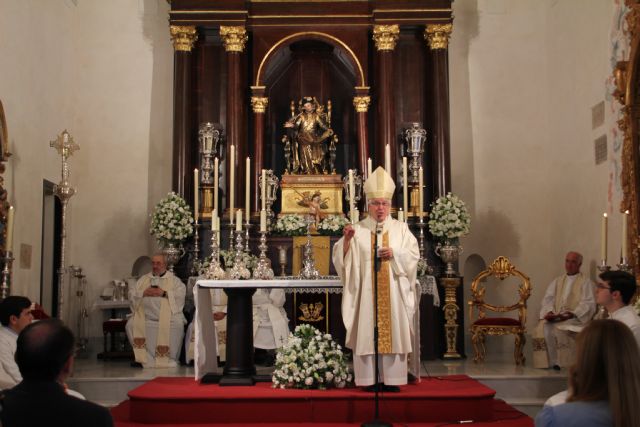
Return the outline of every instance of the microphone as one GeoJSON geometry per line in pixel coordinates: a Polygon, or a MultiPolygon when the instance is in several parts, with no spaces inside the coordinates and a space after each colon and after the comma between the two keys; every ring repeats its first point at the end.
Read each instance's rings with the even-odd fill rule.
{"type": "Polygon", "coordinates": [[[377,222],[376,226],[375,243],[376,252],[375,263],[375,270],[376,272],[380,271],[381,262],[380,259],[378,252],[380,246],[379,246],[382,240],[383,223],[381,222],[377,222]]]}

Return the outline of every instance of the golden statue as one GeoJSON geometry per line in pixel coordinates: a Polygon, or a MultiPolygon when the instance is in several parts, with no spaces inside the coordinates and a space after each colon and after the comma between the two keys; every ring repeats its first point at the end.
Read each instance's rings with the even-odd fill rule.
{"type": "Polygon", "coordinates": [[[299,102],[298,112],[296,116],[293,100],[290,105],[292,116],[284,125],[288,133],[283,137],[282,141],[285,146],[286,171],[293,174],[303,174],[310,175],[321,174],[335,171],[334,165],[335,161],[335,145],[338,140],[330,126],[331,116],[331,105],[328,101],[328,112],[324,113],[324,107],[318,103],[315,97],[304,97],[299,102]]]}

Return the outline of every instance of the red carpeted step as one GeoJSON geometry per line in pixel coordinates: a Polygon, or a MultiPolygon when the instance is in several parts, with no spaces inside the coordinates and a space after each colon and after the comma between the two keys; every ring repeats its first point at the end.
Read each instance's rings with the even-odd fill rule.
{"type": "MultiPolygon", "coordinates": [[[[172,424],[239,423],[253,424],[314,423],[360,423],[370,419],[373,412],[373,394],[365,392],[358,388],[322,391],[318,390],[291,390],[273,389],[269,383],[260,383],[253,387],[220,387],[216,385],[203,385],[189,378],[175,378],[157,378],[135,389],[130,392],[129,421],[139,423],[168,425],[172,424]]],[[[492,417],[492,403],[495,392],[467,376],[459,375],[424,379],[420,384],[403,386],[400,393],[387,393],[383,395],[380,404],[381,418],[403,423],[423,423],[468,420],[489,421],[492,417]]]]}

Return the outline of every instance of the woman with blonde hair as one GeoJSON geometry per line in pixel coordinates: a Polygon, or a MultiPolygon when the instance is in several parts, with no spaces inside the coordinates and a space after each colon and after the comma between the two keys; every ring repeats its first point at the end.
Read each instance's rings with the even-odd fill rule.
{"type": "Polygon", "coordinates": [[[627,326],[616,320],[605,319],[593,321],[578,334],[576,360],[569,373],[569,396],[566,403],[555,406],[545,406],[536,418],[535,426],[591,426],[640,427],[640,404],[638,400],[640,393],[640,351],[633,335],[627,326]]]}

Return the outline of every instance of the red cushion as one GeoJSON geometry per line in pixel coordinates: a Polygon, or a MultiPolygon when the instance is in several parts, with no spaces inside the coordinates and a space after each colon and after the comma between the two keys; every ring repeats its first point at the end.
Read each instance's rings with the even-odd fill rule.
{"type": "Polygon", "coordinates": [[[472,324],[475,325],[486,325],[507,326],[520,326],[520,323],[518,319],[510,318],[504,318],[487,318],[479,319],[472,324]]]}

